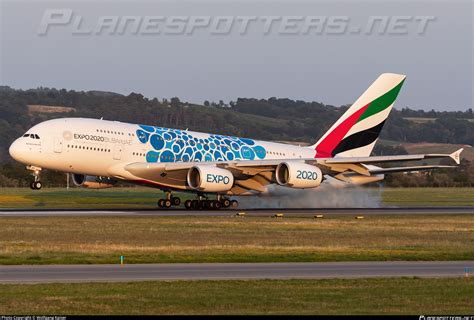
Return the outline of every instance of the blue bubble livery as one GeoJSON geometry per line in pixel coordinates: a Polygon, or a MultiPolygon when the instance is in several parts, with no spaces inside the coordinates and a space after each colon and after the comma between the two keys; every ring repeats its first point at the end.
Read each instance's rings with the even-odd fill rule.
{"type": "Polygon", "coordinates": [[[141,144],[145,144],[149,143],[153,149],[148,151],[146,155],[146,161],[150,163],[157,162],[172,162],[176,161],[189,162],[211,162],[241,160],[250,160],[265,159],[266,155],[266,149],[254,140],[250,139],[219,135],[210,135],[206,138],[198,137],[187,131],[144,125],[140,125],[136,131],[136,135],[141,144]]]}

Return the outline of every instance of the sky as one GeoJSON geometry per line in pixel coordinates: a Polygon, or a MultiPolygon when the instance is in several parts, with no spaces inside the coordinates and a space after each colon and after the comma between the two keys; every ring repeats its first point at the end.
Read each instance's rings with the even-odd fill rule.
{"type": "Polygon", "coordinates": [[[65,1],[27,1],[0,0],[0,84],[20,89],[51,87],[78,90],[102,90],[127,94],[134,92],[159,99],[177,97],[184,101],[202,104],[204,100],[229,102],[239,97],[252,98],[276,97],[319,102],[338,106],[352,103],[382,72],[405,73],[407,78],[396,105],[398,109],[407,106],[414,109],[465,110],[473,107],[473,2],[469,0],[439,1],[435,0],[359,1],[242,0],[234,1],[217,0],[189,1],[113,1],[109,0],[65,1]],[[241,20],[252,18],[243,33],[241,20]],[[422,31],[420,21],[428,21],[422,31]],[[270,26],[265,24],[274,19],[270,26]]]}

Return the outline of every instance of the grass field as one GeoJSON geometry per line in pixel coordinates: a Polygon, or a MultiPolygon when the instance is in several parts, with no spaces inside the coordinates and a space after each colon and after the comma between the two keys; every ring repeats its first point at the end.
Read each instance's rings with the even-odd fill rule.
{"type": "Polygon", "coordinates": [[[385,188],[382,192],[382,204],[386,206],[398,206],[402,207],[406,206],[410,207],[415,206],[474,206],[474,188],[385,188]]]}
{"type": "Polygon", "coordinates": [[[0,208],[157,208],[156,204],[158,199],[165,195],[161,192],[153,189],[145,188],[118,188],[99,190],[91,190],[79,188],[71,188],[69,191],[64,188],[46,188],[40,191],[34,191],[27,188],[0,188],[0,208]]]}
{"type": "MultiPolygon", "coordinates": [[[[35,191],[25,188],[0,188],[0,208],[34,208],[38,209],[57,208],[109,208],[113,209],[120,208],[157,208],[156,203],[159,198],[164,197],[163,193],[157,190],[146,188],[116,188],[100,190],[90,190],[79,188],[72,188],[68,191],[60,188],[46,188],[40,191],[35,191]]],[[[379,190],[367,188],[367,193],[374,194],[372,204],[377,206],[465,206],[474,205],[474,188],[383,188],[379,190]]],[[[190,194],[179,194],[184,199],[193,196],[190,194]]],[[[364,189],[357,189],[358,195],[365,194],[364,189]]],[[[337,190],[333,192],[340,192],[343,197],[345,190],[337,190]]]]}
{"type": "Polygon", "coordinates": [[[185,281],[124,283],[52,284],[20,285],[0,285],[0,314],[268,314],[444,314],[454,315],[461,314],[473,314],[474,280],[470,278],[438,279],[398,278],[386,279],[331,280],[263,280],[241,281],[185,281]]]}
{"type": "MultiPolygon", "coordinates": [[[[0,217],[0,264],[58,264],[119,263],[119,257],[124,254],[126,263],[195,262],[268,262],[422,260],[471,260],[474,252],[474,215],[368,216],[362,220],[356,220],[351,216],[329,216],[317,220],[299,217],[276,219],[268,217],[231,217],[226,217],[158,217],[148,216],[126,217],[0,217]]],[[[167,281],[124,283],[40,284],[30,285],[0,284],[0,314],[473,314],[474,283],[472,278],[433,279],[407,278],[385,278],[380,279],[281,280],[167,281]]],[[[160,193],[154,190],[138,188],[119,188],[97,191],[78,189],[45,189],[39,192],[22,189],[0,189],[0,208],[154,208],[160,193]]],[[[389,206],[437,206],[474,205],[473,189],[384,189],[381,195],[382,204],[389,206]]]]}
{"type": "Polygon", "coordinates": [[[407,260],[461,260],[472,259],[474,251],[474,215],[428,216],[404,216],[368,216],[362,220],[355,220],[353,216],[328,216],[323,219],[299,218],[279,219],[264,217],[113,217],[0,217],[0,264],[57,264],[118,263],[120,255],[125,255],[125,263],[204,262],[270,262],[407,260]]]}

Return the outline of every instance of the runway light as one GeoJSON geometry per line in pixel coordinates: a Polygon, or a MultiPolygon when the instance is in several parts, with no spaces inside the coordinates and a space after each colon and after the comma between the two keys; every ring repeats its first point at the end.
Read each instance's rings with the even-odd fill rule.
{"type": "Polygon", "coordinates": [[[364,216],[356,216],[355,219],[364,219],[364,216]]]}
{"type": "Polygon", "coordinates": [[[235,216],[240,217],[244,217],[246,213],[244,212],[239,212],[235,214],[235,216]]]}
{"type": "Polygon", "coordinates": [[[122,256],[124,255],[120,256],[120,264],[122,268],[124,264],[124,256],[122,256]]]}
{"type": "Polygon", "coordinates": [[[316,216],[315,214],[314,219],[321,219],[325,216],[321,214],[317,215],[316,216]]]}
{"type": "Polygon", "coordinates": [[[277,213],[273,216],[276,218],[283,218],[284,216],[284,214],[282,213],[277,213]]]}

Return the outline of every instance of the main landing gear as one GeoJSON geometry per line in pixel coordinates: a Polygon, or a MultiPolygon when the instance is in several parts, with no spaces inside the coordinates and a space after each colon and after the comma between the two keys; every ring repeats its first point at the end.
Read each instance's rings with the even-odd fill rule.
{"type": "Polygon", "coordinates": [[[222,208],[230,208],[228,207],[237,208],[238,206],[238,201],[229,199],[221,196],[222,195],[217,195],[217,200],[210,200],[206,197],[202,196],[199,196],[199,199],[191,200],[186,200],[184,204],[186,209],[201,210],[218,210],[222,208]]]}
{"type": "Polygon", "coordinates": [[[179,206],[181,203],[181,199],[178,197],[173,197],[171,193],[172,192],[167,192],[166,199],[160,199],[158,202],[158,206],[161,208],[169,208],[172,206],[179,206]]]}
{"type": "Polygon", "coordinates": [[[38,190],[42,189],[42,183],[40,180],[39,175],[40,177],[41,168],[36,167],[32,166],[27,166],[27,169],[31,171],[34,178],[34,179],[30,184],[30,188],[33,190],[38,190]]]}
{"type": "MultiPolygon", "coordinates": [[[[224,208],[231,208],[236,209],[238,206],[238,200],[231,200],[228,198],[221,195],[217,195],[217,199],[213,200],[208,199],[208,197],[202,194],[198,194],[198,199],[192,200],[187,199],[184,203],[185,209],[200,210],[218,210],[224,208]]],[[[170,191],[167,191],[165,199],[160,199],[158,202],[158,207],[163,208],[169,208],[173,206],[179,206],[181,203],[181,199],[178,197],[173,197],[170,191]]]]}

